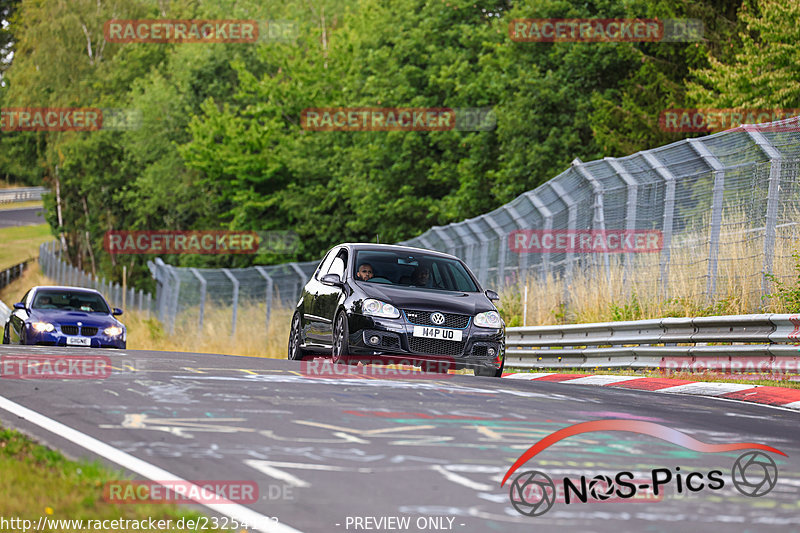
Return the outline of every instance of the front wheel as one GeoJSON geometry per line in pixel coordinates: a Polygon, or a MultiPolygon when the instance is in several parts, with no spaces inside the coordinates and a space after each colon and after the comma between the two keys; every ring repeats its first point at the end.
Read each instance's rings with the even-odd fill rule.
{"type": "Polygon", "coordinates": [[[293,318],[289,337],[288,352],[288,360],[302,360],[305,355],[305,353],[300,346],[302,337],[301,336],[301,331],[299,314],[295,314],[293,318]]]}
{"type": "Polygon", "coordinates": [[[332,359],[335,364],[345,363],[345,358],[349,353],[349,330],[347,318],[345,312],[340,312],[336,320],[333,334],[332,355],[332,359]]]}
{"type": "Polygon", "coordinates": [[[5,325],[3,335],[2,344],[10,344],[9,329],[10,322],[5,325]]]}

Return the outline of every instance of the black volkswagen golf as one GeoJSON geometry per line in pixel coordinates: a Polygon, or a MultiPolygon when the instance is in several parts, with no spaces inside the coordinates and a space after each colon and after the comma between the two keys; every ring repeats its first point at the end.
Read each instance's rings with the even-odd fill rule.
{"type": "Polygon", "coordinates": [[[330,354],[335,362],[407,362],[430,369],[430,362],[447,362],[452,369],[472,368],[476,375],[500,377],[503,369],[505,346],[505,325],[492,301],[500,299],[495,291],[483,290],[475,277],[460,259],[444,253],[405,246],[349,243],[336,246],[327,253],[303,291],[292,318],[288,352],[289,359],[301,359],[308,355],[330,354]]]}

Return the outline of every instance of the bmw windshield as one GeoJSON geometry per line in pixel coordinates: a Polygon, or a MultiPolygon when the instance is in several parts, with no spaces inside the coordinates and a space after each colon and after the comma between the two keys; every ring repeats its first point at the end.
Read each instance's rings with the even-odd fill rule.
{"type": "Polygon", "coordinates": [[[431,254],[387,251],[359,250],[357,254],[352,275],[355,279],[369,283],[379,283],[421,288],[466,292],[478,292],[479,289],[472,277],[461,262],[431,254]],[[359,269],[373,272],[371,276],[359,276],[359,269]]]}
{"type": "Polygon", "coordinates": [[[44,291],[40,290],[36,294],[35,298],[32,304],[32,308],[45,310],[48,309],[54,309],[72,311],[97,312],[107,314],[111,312],[101,296],[90,292],[66,291],[44,291]]]}

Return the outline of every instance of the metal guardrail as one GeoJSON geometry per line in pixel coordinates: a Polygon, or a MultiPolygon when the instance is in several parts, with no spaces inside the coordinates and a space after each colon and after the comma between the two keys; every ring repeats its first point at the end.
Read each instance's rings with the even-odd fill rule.
{"type": "Polygon", "coordinates": [[[2,270],[0,270],[0,289],[4,288],[14,280],[21,276],[28,263],[35,260],[35,258],[29,258],[22,262],[2,270]]]}
{"type": "Polygon", "coordinates": [[[42,195],[49,191],[43,187],[31,187],[27,188],[0,189],[0,204],[7,203],[12,203],[30,201],[38,201],[42,199],[42,195]]]}
{"type": "Polygon", "coordinates": [[[656,368],[664,365],[667,360],[690,363],[711,358],[732,363],[741,356],[761,359],[768,369],[778,367],[777,362],[786,363],[788,357],[800,365],[800,314],[752,314],[685,318],[669,318],[635,321],[506,328],[506,366],[523,368],[586,367],[611,367],[656,368]]]}

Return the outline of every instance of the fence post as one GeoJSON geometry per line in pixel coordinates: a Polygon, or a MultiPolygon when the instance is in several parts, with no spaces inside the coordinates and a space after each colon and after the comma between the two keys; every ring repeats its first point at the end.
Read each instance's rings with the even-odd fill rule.
{"type": "Polygon", "coordinates": [[[264,267],[260,266],[256,266],[255,268],[261,276],[265,278],[266,282],[266,327],[268,330],[270,319],[274,284],[273,280],[266,271],[264,267]]]}
{"type": "MultiPolygon", "coordinates": [[[[600,181],[595,178],[578,157],[571,162],[578,172],[591,186],[593,190],[593,214],[592,229],[601,231],[604,236],[606,231],[604,212],[604,189],[600,181]]],[[[608,252],[604,246],[603,257],[604,265],[606,272],[606,279],[610,284],[610,268],[608,252]]]]}
{"type": "MultiPolygon", "coordinates": [[[[529,254],[522,252],[518,252],[518,260],[517,264],[518,274],[518,280],[521,280],[523,284],[527,284],[527,262],[529,254]]],[[[526,223],[524,218],[518,213],[514,207],[509,204],[506,204],[500,208],[506,211],[517,226],[517,229],[524,230],[526,223]]],[[[507,244],[507,237],[506,239],[506,246],[507,244]]]]}
{"type": "MultiPolygon", "coordinates": [[[[638,183],[632,175],[628,173],[619,161],[615,158],[608,157],[604,159],[625,183],[627,188],[626,209],[626,230],[630,233],[637,229],[637,219],[638,183]]],[[[627,283],[632,266],[633,258],[633,254],[627,252],[624,256],[623,283],[626,292],[626,296],[630,296],[630,284],[627,283]]]]}
{"type": "Polygon", "coordinates": [[[702,159],[711,167],[714,180],[713,186],[711,218],[711,230],[709,246],[709,256],[708,273],[706,293],[708,303],[712,302],[715,296],[718,271],[718,264],[724,193],[725,167],[709,150],[699,138],[688,139],[689,144],[702,159]]]}
{"type": "Polygon", "coordinates": [[[166,265],[168,271],[175,280],[175,283],[172,295],[172,300],[169,312],[170,324],[170,333],[174,334],[176,319],[178,311],[181,280],[175,268],[170,265],[166,265]]]}
{"type": "Polygon", "coordinates": [[[455,256],[456,246],[454,241],[450,237],[445,230],[445,229],[439,226],[435,226],[430,229],[445,243],[445,252],[455,256]]]}
{"type": "MultiPolygon", "coordinates": [[[[544,221],[544,230],[548,232],[552,231],[552,225],[553,213],[548,209],[537,195],[534,192],[530,191],[523,194],[530,202],[543,219],[544,221]]],[[[541,254],[542,258],[542,269],[540,274],[542,280],[546,280],[551,271],[550,266],[550,260],[551,254],[548,248],[548,250],[541,254]]],[[[527,265],[527,259],[529,254],[523,254],[527,265]]]]}
{"type": "Polygon", "coordinates": [[[292,269],[297,273],[300,279],[299,290],[296,291],[293,297],[296,300],[301,292],[302,288],[305,284],[307,280],[307,275],[300,268],[297,262],[288,263],[292,269]]]}
{"type": "Polygon", "coordinates": [[[237,317],[238,306],[239,286],[239,281],[231,273],[228,268],[223,268],[222,271],[230,280],[233,284],[233,309],[232,328],[232,332],[231,334],[232,338],[235,334],[237,317]]]}
{"type": "MultiPolygon", "coordinates": [[[[477,237],[479,243],[473,244],[473,249],[478,249],[480,257],[478,268],[478,277],[481,284],[486,285],[488,281],[488,258],[491,239],[484,234],[477,222],[477,219],[471,219],[466,221],[466,223],[473,235],[477,237]]],[[[473,254],[473,261],[474,259],[474,252],[473,254]]]]}
{"type": "Polygon", "coordinates": [[[196,268],[190,268],[192,273],[200,282],[201,287],[200,292],[200,303],[198,325],[198,330],[202,330],[204,319],[204,310],[206,298],[207,281],[200,273],[196,268]]]}
{"type": "Polygon", "coordinates": [[[752,139],[767,156],[770,160],[769,182],[765,218],[764,255],[762,274],[762,296],[769,294],[769,281],[765,274],[772,274],[775,245],[781,169],[783,156],[760,131],[754,131],[750,128],[744,128],[752,139]]]}
{"type": "Polygon", "coordinates": [[[499,242],[498,253],[497,276],[497,284],[496,289],[498,292],[503,290],[505,285],[505,268],[507,248],[508,236],[496,221],[489,216],[484,215],[484,219],[498,237],[499,242]]]}
{"type": "MultiPolygon", "coordinates": [[[[568,231],[575,231],[577,228],[577,203],[558,182],[551,180],[549,184],[551,188],[555,193],[568,207],[568,231]]],[[[569,250],[566,254],[566,262],[563,279],[564,288],[563,295],[564,302],[568,304],[569,297],[568,288],[571,282],[574,272],[574,250],[571,246],[569,250]]]]}
{"type": "Polygon", "coordinates": [[[669,297],[669,290],[668,286],[669,278],[669,272],[674,211],[676,180],[674,176],[649,150],[641,153],[646,162],[655,170],[664,181],[666,186],[663,216],[663,223],[662,227],[663,235],[663,247],[661,256],[660,273],[660,278],[662,286],[662,295],[665,299],[669,297]]]}

